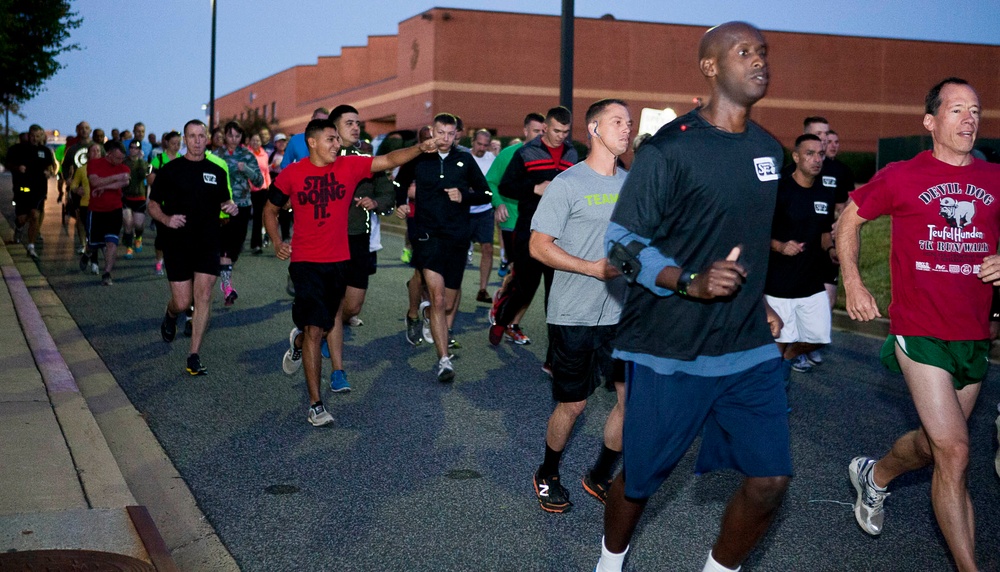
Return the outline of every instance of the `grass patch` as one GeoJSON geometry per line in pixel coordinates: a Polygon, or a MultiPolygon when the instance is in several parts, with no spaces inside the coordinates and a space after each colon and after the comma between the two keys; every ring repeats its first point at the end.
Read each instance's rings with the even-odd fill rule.
{"type": "MultiPolygon", "coordinates": [[[[888,317],[887,308],[891,300],[889,266],[890,234],[891,222],[889,217],[884,216],[864,225],[861,230],[861,248],[859,266],[862,278],[866,286],[875,298],[879,309],[883,317],[888,317]]],[[[836,308],[845,309],[846,299],[842,283],[838,289],[838,297],[836,308]]]]}

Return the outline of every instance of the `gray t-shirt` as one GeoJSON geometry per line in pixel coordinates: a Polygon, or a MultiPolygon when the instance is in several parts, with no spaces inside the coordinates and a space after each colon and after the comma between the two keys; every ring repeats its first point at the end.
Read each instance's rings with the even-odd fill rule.
{"type": "MultiPolygon", "coordinates": [[[[626,175],[620,168],[613,177],[600,175],[582,161],[561,173],[546,188],[531,222],[531,229],[556,238],[555,244],[571,255],[590,261],[605,259],[604,236],[626,175]]],[[[608,283],[586,275],[555,270],[546,319],[549,324],[575,326],[613,325],[619,322],[626,284],[623,278],[618,277],[608,283]]]]}

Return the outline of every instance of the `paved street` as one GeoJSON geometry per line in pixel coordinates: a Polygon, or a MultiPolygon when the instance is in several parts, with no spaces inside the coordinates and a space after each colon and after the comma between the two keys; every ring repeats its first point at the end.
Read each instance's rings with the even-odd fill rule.
{"type": "MultiPolygon", "coordinates": [[[[564,456],[562,476],[576,505],[568,515],[543,514],[532,494],[531,475],[541,460],[546,419],[552,405],[547,377],[540,370],[545,344],[542,307],[534,305],[522,327],[536,343],[520,348],[505,342],[496,350],[487,342],[487,306],[473,302],[479,269],[470,268],[454,336],[460,341],[454,385],[435,382],[433,347],[412,347],[404,340],[405,283],[412,271],[398,261],[403,239],[388,232],[362,317],[366,325],[349,330],[345,353],[352,393],[324,397],[337,423],[319,430],[306,423],[306,388],[301,373],[286,377],[279,368],[291,325],[291,299],[284,293],[286,265],[269,254],[241,258],[233,274],[240,300],[226,309],[217,291],[209,331],[201,355],[210,375],[193,379],[183,372],[188,340],[179,335],[172,345],[162,342],[158,329],[168,294],[165,278],[153,276],[152,232],[135,260],[120,260],[111,287],[101,287],[99,277],[79,273],[71,236],[62,231],[53,195],[49,199],[40,269],[137,409],[143,414],[224,543],[245,571],[298,570],[591,570],[599,554],[603,507],[583,492],[578,481],[595,458],[613,395],[598,391],[564,456]]],[[[930,471],[912,473],[893,484],[884,534],[875,540],[860,532],[850,511],[854,492],[847,479],[846,463],[856,454],[881,455],[897,435],[917,422],[901,377],[887,373],[876,361],[880,340],[837,332],[826,363],[809,374],[793,374],[791,426],[796,475],[777,523],[747,563],[746,570],[950,570],[950,564],[930,508],[930,471]]],[[[723,506],[739,480],[732,472],[694,477],[690,453],[650,503],[633,544],[628,570],[700,570],[713,541],[723,506]]],[[[994,473],[996,403],[1000,400],[1000,369],[993,367],[971,421],[973,451],[969,477],[978,521],[977,550],[983,570],[1000,571],[1000,481],[994,473]]],[[[0,199],[5,216],[11,217],[9,189],[0,199]]]]}

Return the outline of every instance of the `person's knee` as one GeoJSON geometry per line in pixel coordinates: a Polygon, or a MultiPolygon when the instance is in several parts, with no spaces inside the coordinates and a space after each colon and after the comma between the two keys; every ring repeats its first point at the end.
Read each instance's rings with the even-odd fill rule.
{"type": "Polygon", "coordinates": [[[492,243],[481,243],[480,245],[481,249],[481,253],[486,257],[493,257],[494,248],[492,243]]]}
{"type": "Polygon", "coordinates": [[[748,478],[745,483],[744,489],[748,499],[755,505],[761,509],[766,510],[772,510],[777,508],[781,504],[790,481],[790,477],[786,476],[775,476],[773,477],[762,477],[748,478]]]}
{"type": "Polygon", "coordinates": [[[557,405],[557,409],[561,411],[562,413],[575,419],[577,417],[585,410],[587,402],[585,399],[581,401],[571,402],[559,402],[557,405]]]}
{"type": "Polygon", "coordinates": [[[932,446],[934,463],[936,471],[951,475],[964,475],[969,463],[969,445],[967,441],[963,440],[955,440],[942,443],[936,443],[932,446]]]}

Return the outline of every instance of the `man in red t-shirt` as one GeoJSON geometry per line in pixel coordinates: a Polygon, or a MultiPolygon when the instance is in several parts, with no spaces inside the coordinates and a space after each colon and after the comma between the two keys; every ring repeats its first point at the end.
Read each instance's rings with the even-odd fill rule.
{"type": "Polygon", "coordinates": [[[122,226],[123,190],[129,183],[131,170],[124,162],[126,153],[124,147],[120,142],[111,140],[105,144],[106,155],[87,164],[87,172],[90,185],[90,201],[88,206],[90,221],[88,226],[90,235],[88,239],[92,272],[97,272],[97,253],[100,249],[105,248],[105,263],[102,284],[112,285],[111,272],[115,263],[119,236],[122,226]]]}
{"type": "Polygon", "coordinates": [[[436,139],[382,156],[338,156],[341,145],[339,135],[333,123],[323,119],[311,120],[304,131],[310,157],[286,166],[271,185],[263,216],[264,224],[279,260],[292,259],[288,270],[296,291],[292,314],[295,325],[290,335],[290,347],[283,360],[283,369],[288,374],[295,373],[304,359],[310,403],[308,419],[314,426],[328,425],[334,419],[325,409],[320,396],[321,341],[341,318],[338,311],[346,288],[345,273],[350,255],[347,228],[348,211],[352,203],[371,210],[375,206],[370,198],[354,198],[354,192],[359,182],[375,173],[395,168],[415,158],[422,152],[436,151],[436,139]],[[291,243],[282,241],[278,225],[279,210],[291,199],[295,232],[291,243]]]}
{"type": "Polygon", "coordinates": [[[1000,166],[975,159],[972,154],[982,111],[977,93],[964,80],[948,77],[927,94],[923,125],[932,135],[933,148],[908,161],[890,164],[854,193],[839,222],[837,241],[847,298],[847,311],[852,319],[866,321],[880,316],[875,299],[863,284],[858,267],[861,225],[882,215],[892,216],[890,334],[881,352],[881,360],[890,370],[903,373],[922,425],[899,438],[888,454],[877,460],[858,456],[849,464],[849,476],[858,493],[854,513],[863,531],[877,536],[882,530],[887,485],[899,475],[933,464],[931,496],[936,517],[959,570],[976,570],[972,503],[966,485],[969,449],[968,419],[976,402],[988,365],[990,310],[993,284],[1000,284],[1000,258],[996,254],[1000,225],[1000,166]]]}

